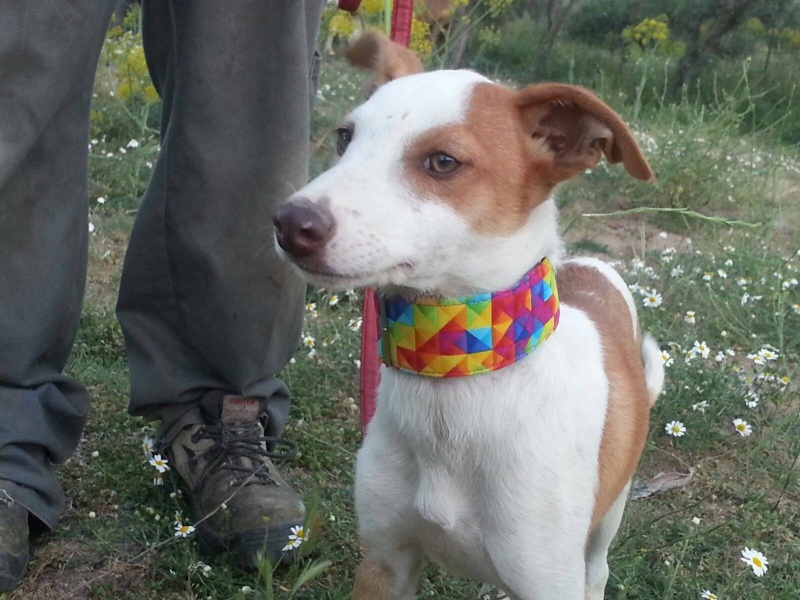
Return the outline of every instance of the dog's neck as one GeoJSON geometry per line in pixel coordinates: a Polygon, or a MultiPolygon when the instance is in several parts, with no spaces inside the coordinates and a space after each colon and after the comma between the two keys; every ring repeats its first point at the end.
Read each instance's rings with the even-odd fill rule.
{"type": "Polygon", "coordinates": [[[381,304],[381,326],[382,356],[385,364],[403,371],[431,377],[458,377],[494,371],[512,365],[532,352],[554,332],[558,324],[560,311],[555,275],[552,265],[547,258],[543,258],[510,288],[473,295],[465,298],[423,298],[413,301],[397,297],[383,297],[381,304]]]}

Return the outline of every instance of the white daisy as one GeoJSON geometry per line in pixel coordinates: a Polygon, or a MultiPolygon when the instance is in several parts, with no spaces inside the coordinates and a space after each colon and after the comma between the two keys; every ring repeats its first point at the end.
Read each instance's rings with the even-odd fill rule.
{"type": "Polygon", "coordinates": [[[282,548],[282,552],[286,552],[297,548],[301,546],[303,542],[307,540],[310,530],[306,532],[303,526],[293,526],[286,545],[282,548]]]}
{"type": "Polygon", "coordinates": [[[655,308],[660,306],[662,303],[662,297],[659,293],[654,290],[652,290],[643,297],[643,303],[645,307],[651,307],[655,308]]]}
{"type": "Polygon", "coordinates": [[[158,472],[162,474],[170,469],[168,465],[168,461],[166,458],[162,458],[160,454],[154,454],[149,460],[149,464],[155,467],[158,472]]]}
{"type": "Polygon", "coordinates": [[[705,413],[706,408],[708,408],[708,402],[704,400],[694,404],[691,407],[693,411],[698,411],[702,413],[705,413]]]}
{"type": "Polygon", "coordinates": [[[334,294],[330,297],[328,302],[330,306],[334,306],[338,304],[339,303],[339,299],[338,295],[334,294]]]}
{"type": "Polygon", "coordinates": [[[722,362],[726,359],[726,354],[719,350],[715,356],[715,361],[718,362],[722,362]]]}
{"type": "Polygon", "coordinates": [[[705,272],[702,278],[705,282],[711,281],[714,275],[712,272],[705,272]]]}
{"type": "Polygon", "coordinates": [[[661,357],[665,367],[669,367],[673,365],[674,363],[674,358],[672,358],[668,351],[664,350],[662,350],[661,355],[661,357]]]}
{"type": "Polygon", "coordinates": [[[352,331],[356,332],[360,330],[362,326],[362,318],[354,318],[350,320],[348,324],[348,328],[352,331]]]}
{"type": "Polygon", "coordinates": [[[685,322],[691,324],[696,324],[696,315],[695,311],[687,311],[685,316],[684,319],[685,322]]]}
{"type": "Polygon", "coordinates": [[[142,448],[145,455],[146,459],[151,459],[153,455],[155,440],[151,437],[147,436],[142,439],[142,448]]]}
{"type": "Polygon", "coordinates": [[[725,270],[719,269],[717,272],[718,276],[723,279],[727,279],[727,273],[725,270]]]}
{"type": "Polygon", "coordinates": [[[687,430],[683,423],[679,421],[672,421],[665,426],[665,430],[667,434],[676,437],[680,437],[684,436],[687,430]]]}
{"type": "Polygon", "coordinates": [[[769,361],[775,361],[779,358],[779,353],[768,348],[762,348],[758,353],[764,360],[769,361]]]}
{"type": "Polygon", "coordinates": [[[176,537],[185,538],[192,534],[195,530],[195,527],[191,525],[185,524],[181,522],[176,522],[174,526],[174,536],[176,537]]]}
{"type": "Polygon", "coordinates": [[[679,265],[677,265],[671,269],[671,277],[677,277],[683,274],[684,274],[684,269],[679,265]]]}
{"type": "Polygon", "coordinates": [[[303,345],[308,348],[314,348],[315,344],[315,338],[311,336],[308,335],[304,335],[302,341],[303,345]]]}
{"type": "Polygon", "coordinates": [[[752,428],[750,424],[743,420],[738,418],[733,420],[733,424],[737,432],[743,437],[749,437],[752,433],[752,428]]]}
{"type": "Polygon", "coordinates": [[[747,358],[753,361],[755,364],[760,365],[765,365],[766,363],[766,359],[759,354],[747,354],[747,358]]]}
{"type": "Polygon", "coordinates": [[[704,358],[708,358],[711,351],[710,347],[708,347],[705,341],[700,342],[695,339],[692,350],[696,353],[700,355],[704,358]]]}
{"type": "Polygon", "coordinates": [[[767,571],[769,562],[767,558],[759,551],[746,547],[742,552],[742,557],[740,560],[751,566],[755,575],[758,577],[762,577],[767,571]]]}
{"type": "Polygon", "coordinates": [[[756,408],[760,401],[760,396],[752,389],[747,392],[745,400],[746,404],[749,408],[756,408]]]}
{"type": "Polygon", "coordinates": [[[736,284],[741,287],[748,285],[748,279],[747,279],[743,277],[740,277],[736,279],[736,284]]]}
{"type": "Polygon", "coordinates": [[[800,303],[796,303],[791,305],[792,310],[797,314],[800,315],[800,303]]]}
{"type": "Polygon", "coordinates": [[[708,590],[703,590],[701,596],[702,600],[718,600],[718,596],[708,590]]]}

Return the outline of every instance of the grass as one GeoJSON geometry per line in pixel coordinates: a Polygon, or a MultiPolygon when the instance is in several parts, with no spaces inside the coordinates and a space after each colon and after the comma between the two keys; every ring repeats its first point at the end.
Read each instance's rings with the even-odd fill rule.
{"type": "MultiPolygon", "coordinates": [[[[661,306],[640,308],[643,321],[673,358],[666,391],[653,410],[651,431],[639,476],[645,478],[662,471],[696,471],[690,486],[631,504],[611,553],[608,599],[697,598],[705,588],[724,598],[796,599],[800,590],[800,494],[796,461],[800,451],[800,428],[797,365],[800,344],[800,289],[792,280],[799,277],[798,194],[800,179],[797,151],[766,136],[739,134],[737,101],[710,109],[686,103],[641,115],[633,125],[660,178],[658,184],[649,187],[624,177],[621,168],[601,166],[564,186],[560,198],[565,234],[572,249],[614,259],[633,289],[658,290],[661,306]],[[763,225],[751,231],[669,214],[589,219],[581,215],[643,207],[685,208],[763,225]],[[763,551],[770,560],[770,571],[760,580],[738,559],[745,545],[763,551]],[[780,357],[761,367],[746,357],[769,345],[780,357]],[[682,420],[688,431],[681,439],[665,435],[665,423],[682,420]],[[697,340],[711,346],[709,357],[684,358],[697,340]],[[743,438],[732,427],[733,418],[747,419],[755,432],[743,438]],[[751,391],[760,397],[755,409],[744,403],[751,391]],[[729,348],[736,354],[717,362],[714,355],[729,348]],[[695,325],[685,322],[687,310],[696,312],[695,325]],[[709,403],[704,412],[691,408],[700,401],[709,403]]],[[[78,451],[59,470],[70,504],[59,531],[36,540],[29,578],[10,599],[88,598],[173,599],[287,598],[311,557],[289,572],[279,570],[270,585],[270,575],[237,571],[224,559],[201,556],[194,540],[173,537],[174,513],[185,509],[173,478],[160,487],[152,486],[153,470],[145,461],[140,442],[154,427],[125,413],[128,389],[124,344],[113,311],[122,259],[138,201],[157,153],[157,106],[136,97],[120,100],[114,78],[119,61],[109,54],[98,81],[92,151],[90,275],[83,318],[68,372],[88,385],[93,399],[91,416],[78,451]]],[[[314,338],[314,358],[304,345],[282,375],[295,395],[286,435],[300,444],[301,456],[281,468],[298,489],[319,500],[313,530],[314,557],[334,563],[296,593],[295,598],[334,600],[347,598],[359,553],[352,499],[354,454],[360,442],[357,377],[359,296],[310,289],[305,334],[314,338]]],[[[362,80],[334,60],[324,68],[313,126],[313,174],[325,168],[332,153],[330,129],[359,98],[362,80]]],[[[478,587],[429,567],[421,582],[420,596],[464,600],[476,598],[478,587]]],[[[115,45],[133,53],[138,41],[134,36],[115,45]]],[[[616,106],[631,118],[631,103],[616,106]]]]}

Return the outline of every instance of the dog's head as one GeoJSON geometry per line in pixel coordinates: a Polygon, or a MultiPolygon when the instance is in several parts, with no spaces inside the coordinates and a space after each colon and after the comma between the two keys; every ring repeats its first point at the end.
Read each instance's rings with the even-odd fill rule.
{"type": "Polygon", "coordinates": [[[515,92],[468,70],[423,72],[421,63],[411,52],[374,32],[361,38],[349,52],[350,61],[373,70],[375,89],[369,100],[347,116],[338,129],[338,163],[292,196],[275,216],[276,239],[281,250],[312,283],[332,288],[365,286],[392,287],[415,291],[460,294],[509,286],[539,259],[536,251],[551,252],[558,243],[553,204],[547,201],[556,185],[597,164],[603,154],[610,163],[622,163],[630,175],[646,181],[654,177],[630,131],[617,114],[586,89],[562,84],[536,84],[515,92]]]}

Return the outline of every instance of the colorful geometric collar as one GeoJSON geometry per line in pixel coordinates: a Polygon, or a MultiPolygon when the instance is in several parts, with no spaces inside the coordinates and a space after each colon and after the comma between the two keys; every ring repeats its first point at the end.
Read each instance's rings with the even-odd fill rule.
{"type": "Polygon", "coordinates": [[[492,293],[484,293],[464,298],[426,298],[410,301],[397,297],[383,298],[381,314],[381,355],[386,365],[408,372],[433,377],[458,377],[493,371],[506,367],[524,358],[553,333],[558,325],[560,310],[554,270],[548,259],[544,258],[517,283],[509,289],[492,293]]]}

